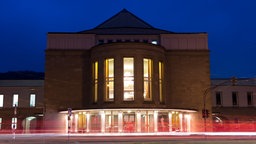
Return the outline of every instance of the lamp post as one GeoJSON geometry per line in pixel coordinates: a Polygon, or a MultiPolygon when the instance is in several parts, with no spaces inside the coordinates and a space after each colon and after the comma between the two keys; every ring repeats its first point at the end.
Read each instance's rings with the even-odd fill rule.
{"type": "Polygon", "coordinates": [[[202,117],[204,120],[204,129],[205,133],[207,131],[206,128],[206,120],[209,116],[209,111],[210,110],[206,109],[206,97],[208,93],[220,86],[222,86],[222,85],[227,83],[230,82],[232,83],[232,87],[233,86],[236,84],[237,80],[237,78],[235,77],[231,77],[231,78],[216,85],[212,86],[208,87],[210,88],[205,89],[203,97],[203,104],[202,117]]]}
{"type": "Polygon", "coordinates": [[[17,106],[15,103],[14,108],[14,117],[12,121],[12,125],[13,135],[13,140],[15,144],[15,142],[16,134],[15,136],[17,124],[16,118],[18,117],[16,117],[17,113],[17,106]]]}
{"type": "Polygon", "coordinates": [[[71,126],[70,122],[72,114],[72,108],[68,108],[68,144],[69,144],[69,139],[71,126]]]}

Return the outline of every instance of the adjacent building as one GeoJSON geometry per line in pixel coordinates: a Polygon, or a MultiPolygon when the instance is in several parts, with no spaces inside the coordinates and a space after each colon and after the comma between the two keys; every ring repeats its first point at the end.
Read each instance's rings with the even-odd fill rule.
{"type": "Polygon", "coordinates": [[[159,29],[152,26],[128,11],[124,9],[99,25],[92,29],[75,32],[48,32],[47,39],[45,74],[45,85],[44,91],[46,111],[45,116],[45,128],[50,131],[59,132],[75,132],[90,133],[94,132],[101,133],[121,133],[132,132],[136,133],[153,132],[167,132],[180,131],[185,132],[200,131],[204,131],[202,113],[205,104],[205,108],[209,110],[210,116],[207,120],[207,130],[211,130],[211,108],[212,100],[209,93],[203,101],[204,92],[210,85],[208,37],[207,33],[202,32],[190,33],[180,33],[159,29]]]}
{"type": "Polygon", "coordinates": [[[212,79],[212,86],[216,87],[211,91],[212,95],[213,109],[212,108],[213,114],[213,130],[216,131],[255,131],[256,127],[256,90],[256,78],[239,78],[235,82],[231,83],[229,79],[212,79]]]}
{"type": "Polygon", "coordinates": [[[37,79],[39,80],[0,80],[0,133],[9,133],[15,130],[18,133],[29,133],[43,129],[43,121],[44,105],[43,100],[44,102],[44,80],[37,79]]]}

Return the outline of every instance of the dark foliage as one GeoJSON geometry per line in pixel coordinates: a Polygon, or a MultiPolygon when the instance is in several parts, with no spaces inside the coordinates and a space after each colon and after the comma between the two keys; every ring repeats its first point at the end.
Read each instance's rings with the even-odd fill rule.
{"type": "Polygon", "coordinates": [[[0,73],[0,80],[43,80],[44,78],[44,73],[42,72],[26,71],[8,71],[10,72],[0,73]]]}

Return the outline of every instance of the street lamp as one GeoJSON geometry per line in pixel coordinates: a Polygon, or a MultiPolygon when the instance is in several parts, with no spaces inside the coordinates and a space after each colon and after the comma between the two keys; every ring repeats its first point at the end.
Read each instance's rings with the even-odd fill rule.
{"type": "Polygon", "coordinates": [[[208,93],[212,90],[216,89],[217,87],[222,86],[222,85],[227,83],[230,82],[232,83],[232,86],[236,85],[237,81],[237,78],[235,77],[231,77],[231,78],[216,85],[212,86],[208,87],[210,88],[205,89],[203,97],[203,106],[202,113],[202,117],[204,120],[204,130],[206,133],[206,120],[209,116],[209,111],[210,110],[206,109],[206,97],[208,93]]]}
{"type": "Polygon", "coordinates": [[[13,137],[14,143],[15,141],[15,133],[17,126],[17,119],[16,121],[17,117],[17,106],[15,103],[14,108],[14,118],[12,118],[12,125],[13,137]]]}

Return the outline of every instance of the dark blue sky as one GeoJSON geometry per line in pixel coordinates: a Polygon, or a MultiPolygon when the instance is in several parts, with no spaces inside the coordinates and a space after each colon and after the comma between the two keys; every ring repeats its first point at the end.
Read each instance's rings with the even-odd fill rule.
{"type": "Polygon", "coordinates": [[[19,70],[44,71],[46,40],[47,32],[75,32],[93,28],[120,11],[124,8],[136,15],[153,26],[158,28],[176,32],[208,32],[210,55],[211,73],[211,77],[229,77],[233,76],[242,77],[256,77],[256,27],[256,0],[0,0],[0,26],[1,30],[0,41],[0,72],[15,71],[19,70]]]}

